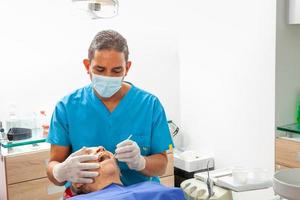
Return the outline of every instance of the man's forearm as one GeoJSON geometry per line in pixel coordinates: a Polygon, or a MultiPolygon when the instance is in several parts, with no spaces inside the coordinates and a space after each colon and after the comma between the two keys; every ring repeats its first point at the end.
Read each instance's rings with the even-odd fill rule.
{"type": "Polygon", "coordinates": [[[47,175],[50,181],[56,185],[60,186],[64,185],[64,181],[63,183],[58,182],[54,177],[53,174],[53,167],[57,164],[59,164],[59,162],[55,161],[50,161],[47,168],[47,175]]]}
{"type": "Polygon", "coordinates": [[[139,172],[147,176],[160,176],[164,174],[166,169],[168,160],[167,157],[166,153],[163,153],[159,154],[155,154],[150,156],[144,157],[146,161],[146,168],[139,172]]]}

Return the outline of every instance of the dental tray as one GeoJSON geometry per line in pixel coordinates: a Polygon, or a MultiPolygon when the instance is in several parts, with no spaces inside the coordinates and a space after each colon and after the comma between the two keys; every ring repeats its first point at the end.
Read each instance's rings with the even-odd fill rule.
{"type": "MultiPolygon", "coordinates": [[[[239,192],[254,190],[265,189],[271,187],[272,187],[272,181],[271,179],[259,180],[261,181],[257,180],[249,179],[248,183],[242,184],[235,183],[232,176],[232,169],[230,168],[227,168],[223,169],[219,169],[211,171],[210,172],[210,178],[213,180],[214,184],[220,187],[226,188],[234,191],[239,192]]],[[[200,173],[196,173],[194,176],[195,178],[204,182],[206,182],[208,173],[206,172],[202,172],[200,173]]]]}
{"type": "Polygon", "coordinates": [[[263,181],[246,183],[247,184],[238,184],[233,181],[233,177],[231,176],[225,176],[216,179],[215,185],[225,188],[227,188],[237,192],[241,192],[245,191],[256,190],[264,189],[272,187],[272,181],[267,179],[263,181]]]}

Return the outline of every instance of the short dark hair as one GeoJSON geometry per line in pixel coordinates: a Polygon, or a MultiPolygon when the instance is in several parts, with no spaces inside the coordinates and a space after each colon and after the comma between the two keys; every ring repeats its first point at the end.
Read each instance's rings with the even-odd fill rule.
{"type": "Polygon", "coordinates": [[[127,42],[125,38],[119,33],[117,31],[111,30],[104,30],[96,34],[90,45],[88,52],[88,57],[90,61],[94,58],[95,51],[104,50],[114,50],[119,52],[123,52],[125,57],[126,62],[128,61],[128,57],[129,53],[127,42]]]}

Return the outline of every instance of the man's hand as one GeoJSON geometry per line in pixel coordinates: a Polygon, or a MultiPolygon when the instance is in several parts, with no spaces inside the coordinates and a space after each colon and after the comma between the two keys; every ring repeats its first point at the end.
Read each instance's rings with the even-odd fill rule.
{"type": "Polygon", "coordinates": [[[115,152],[116,154],[115,158],[119,160],[119,161],[126,162],[129,168],[137,171],[141,171],[141,170],[145,169],[146,165],[146,161],[144,157],[141,155],[139,145],[138,147],[137,143],[131,140],[125,140],[117,145],[117,148],[115,152]]]}
{"type": "Polygon", "coordinates": [[[93,181],[92,177],[96,177],[100,174],[97,172],[85,171],[91,169],[96,169],[100,167],[99,163],[82,163],[84,162],[98,159],[98,156],[94,155],[84,155],[86,150],[87,149],[83,148],[71,154],[64,162],[56,164],[53,168],[53,176],[57,181],[61,183],[67,181],[69,181],[75,183],[92,183],[93,181]]]}

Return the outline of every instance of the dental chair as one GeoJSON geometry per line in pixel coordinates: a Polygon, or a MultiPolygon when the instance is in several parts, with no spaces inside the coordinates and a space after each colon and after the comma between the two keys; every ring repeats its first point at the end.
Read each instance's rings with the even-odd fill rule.
{"type": "Polygon", "coordinates": [[[182,182],[180,186],[181,188],[184,192],[185,198],[188,200],[233,200],[232,196],[232,192],[229,190],[227,190],[217,186],[213,186],[213,185],[208,179],[205,183],[195,178],[191,179],[189,179],[182,182]]]}

